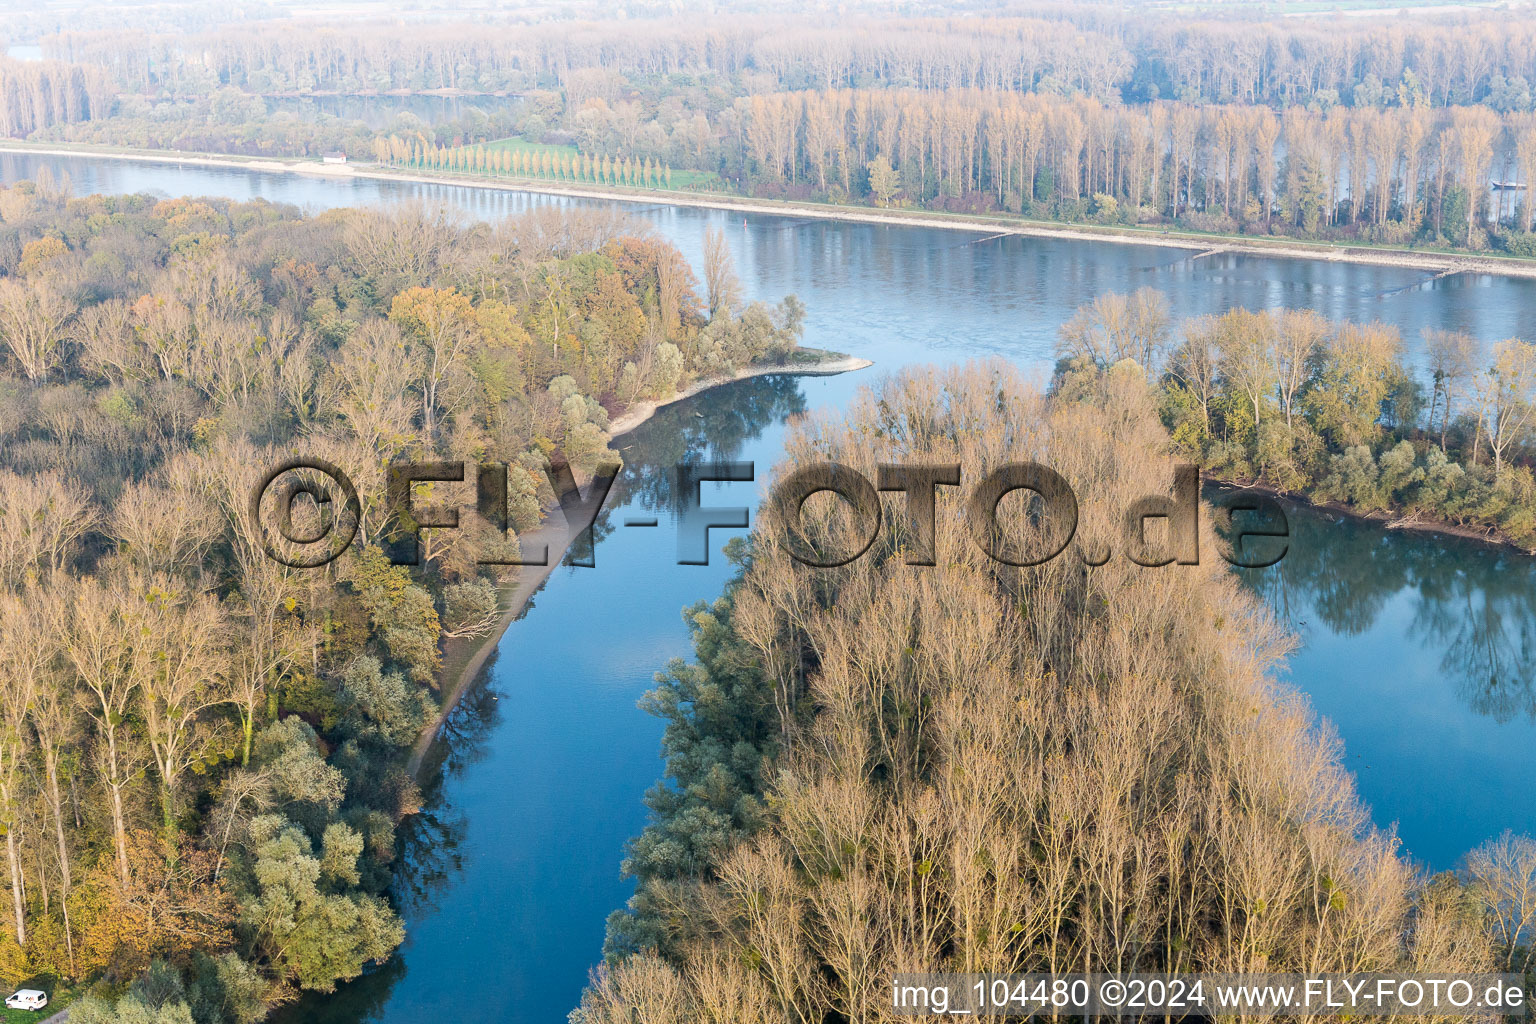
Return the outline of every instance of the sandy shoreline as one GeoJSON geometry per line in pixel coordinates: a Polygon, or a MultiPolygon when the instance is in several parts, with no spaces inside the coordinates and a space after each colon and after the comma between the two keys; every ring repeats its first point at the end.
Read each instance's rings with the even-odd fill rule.
{"type": "Polygon", "coordinates": [[[628,433],[652,417],[658,409],[674,404],[716,387],[755,377],[780,374],[798,376],[829,376],[866,368],[874,364],[871,360],[845,355],[811,364],[767,365],[748,367],[732,375],[703,379],[665,400],[657,402],[645,401],[637,403],[611,422],[609,431],[612,438],[628,433]]]}
{"type": "MultiPolygon", "coordinates": [[[[531,553],[548,544],[547,564],[522,568],[515,583],[502,591],[502,614],[490,633],[473,641],[473,651],[442,691],[441,711],[424,730],[413,747],[406,771],[418,779],[422,764],[454,708],[471,685],[509,627],[521,616],[528,604],[557,568],[577,533],[557,510],[551,510],[543,525],[519,538],[525,552],[531,553]]],[[[873,362],[848,355],[813,363],[751,366],[730,375],[703,379],[662,402],[639,402],[610,423],[610,440],[627,434],[649,420],[658,410],[711,389],[755,377],[779,374],[798,376],[828,376],[870,367],[873,362]]]]}
{"type": "Polygon", "coordinates": [[[1441,274],[1473,273],[1536,279],[1536,262],[1506,257],[1455,254],[1252,237],[1142,232],[1126,229],[1052,224],[998,216],[984,218],[942,213],[756,199],[700,193],[575,184],[539,179],[492,179],[402,171],[353,164],[331,165],[306,161],[160,152],[127,153],[89,147],[25,144],[12,141],[0,144],[0,152],[66,157],[78,157],[308,175],[336,179],[362,179],[558,195],[576,198],[665,206],[684,206],[733,212],[895,226],[948,229],[998,237],[1009,235],[1195,250],[1195,258],[1226,253],[1395,267],[1441,274]]]}

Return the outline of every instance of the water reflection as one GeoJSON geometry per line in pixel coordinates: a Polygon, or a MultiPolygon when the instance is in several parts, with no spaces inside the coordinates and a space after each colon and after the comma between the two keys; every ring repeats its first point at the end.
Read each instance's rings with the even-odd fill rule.
{"type": "MultiPolygon", "coordinates": [[[[608,503],[594,569],[558,569],[527,619],[503,638],[497,663],[440,746],[441,771],[428,777],[423,812],[402,833],[399,898],[408,922],[407,945],[393,962],[326,999],[310,1000],[284,1018],[292,1024],[422,1020],[559,1021],[573,1004],[600,949],[604,916],[632,891],[617,874],[624,841],[644,826],[643,792],[658,778],[661,725],[634,708],[656,669],[690,650],[678,608],[717,595],[730,569],[716,556],[709,567],[678,567],[672,530],[623,530],[625,515],[676,515],[672,467],[678,460],[755,460],[760,483],[710,487],[710,504],[750,506],[782,449],[784,420],[807,409],[843,408],[868,373],[829,378],[761,377],[672,406],[620,442],[627,465],[608,503]]],[[[1305,644],[1290,660],[1290,679],[1338,729],[1361,791],[1381,826],[1396,824],[1410,854],[1437,867],[1451,867],[1469,847],[1508,828],[1536,832],[1536,743],[1532,743],[1532,654],[1536,629],[1532,562],[1478,545],[1297,512],[1291,516],[1295,540],[1280,567],[1251,574],[1251,583],[1297,629],[1305,644]]],[[[959,231],[816,221],[626,203],[699,268],[706,225],[727,233],[748,300],[795,293],[807,304],[806,344],[872,358],[878,371],[997,354],[1027,368],[1046,369],[1058,327],[1077,305],[1103,293],[1148,285],[1165,291],[1178,318],[1247,308],[1308,307],[1329,317],[1395,323],[1413,348],[1424,327],[1464,330],[1488,340],[1526,333],[1536,304],[1536,281],[1479,275],[1439,279],[1414,270],[1222,253],[1197,259],[1169,248],[1012,237],[984,239],[959,231]]],[[[452,204],[488,220],[571,199],[454,186],[261,174],[242,170],[0,155],[0,181],[32,177],[43,164],[70,175],[77,193],[138,191],[267,199],[313,210],[417,196],[452,204]]]]}
{"type": "Polygon", "coordinates": [[[1239,573],[1282,617],[1289,619],[1302,635],[1320,627],[1343,637],[1370,638],[1389,603],[1405,597],[1412,609],[1407,637],[1432,656],[1467,708],[1503,724],[1521,717],[1536,722],[1536,568],[1527,554],[1427,532],[1411,536],[1331,512],[1291,506],[1290,519],[1293,542],[1285,559],[1272,571],[1243,570],[1239,573]]]}
{"type": "MultiPolygon", "coordinates": [[[[437,913],[437,896],[460,878],[466,864],[461,851],[470,825],[465,811],[451,800],[445,782],[460,776],[484,759],[491,736],[500,721],[500,695],[491,683],[496,657],[494,653],[445,722],[440,741],[433,747],[422,772],[422,808],[403,821],[396,833],[395,874],[389,898],[407,923],[437,913]]],[[[341,987],[335,995],[308,994],[272,1016],[273,1024],[348,1024],[380,1018],[397,984],[406,976],[406,945],[389,960],[341,987]]]]}
{"type": "Polygon", "coordinates": [[[393,891],[394,903],[408,918],[435,911],[434,894],[464,868],[459,850],[469,825],[464,812],[445,797],[445,780],[456,778],[485,759],[488,739],[500,721],[500,695],[491,685],[496,657],[494,653],[446,719],[439,740],[432,748],[421,775],[423,789],[422,810],[406,819],[397,833],[398,866],[393,891]]]}
{"type": "Polygon", "coordinates": [[[384,1013],[396,983],[406,975],[406,966],[401,956],[397,955],[387,962],[339,988],[337,995],[327,997],[311,994],[275,1012],[269,1019],[272,1024],[352,1024],[380,1019],[384,1013]]]}
{"type": "MultiPolygon", "coordinates": [[[[761,436],[766,428],[806,411],[807,406],[797,378],[786,375],[768,375],[748,379],[710,393],[705,416],[699,403],[683,402],[661,408],[645,426],[644,441],[620,438],[615,444],[624,460],[624,470],[615,482],[612,495],[599,519],[600,527],[612,520],[611,510],[624,506],[634,506],[649,512],[670,514],[674,518],[682,511],[680,494],[675,493],[676,465],[741,459],[750,442],[761,436]]],[[[772,467],[760,463],[756,468],[759,481],[772,467]]]]}
{"type": "Polygon", "coordinates": [[[1446,653],[1441,666],[1455,678],[1459,694],[1470,709],[1504,724],[1520,717],[1536,722],[1536,691],[1531,683],[1536,676],[1536,614],[1531,594],[1532,574],[1528,564],[1501,575],[1498,587],[1463,587],[1449,599],[1421,605],[1424,633],[1444,641],[1446,653]],[[1518,578],[1522,586],[1512,590],[1501,581],[1518,578]]]}
{"type": "Polygon", "coordinates": [[[1304,645],[1289,661],[1290,678],[1338,729],[1351,767],[1379,825],[1397,824],[1408,854],[1436,868],[1451,868],[1469,848],[1507,828],[1536,832],[1536,794],[1527,781],[1536,774],[1536,744],[1530,743],[1536,708],[1536,562],[1519,552],[1437,534],[1403,532],[1322,510],[1289,506],[1292,542],[1284,561],[1270,569],[1238,573],[1298,633],[1304,645]]]}

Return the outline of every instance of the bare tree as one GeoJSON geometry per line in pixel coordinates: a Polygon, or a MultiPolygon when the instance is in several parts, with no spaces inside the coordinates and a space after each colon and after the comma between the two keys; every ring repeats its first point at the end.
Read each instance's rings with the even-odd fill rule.
{"type": "Polygon", "coordinates": [[[356,211],[349,218],[346,239],[348,249],[366,274],[390,278],[400,287],[425,284],[430,280],[447,256],[449,246],[457,239],[456,221],[446,206],[431,207],[420,203],[403,203],[386,208],[356,211]]]}
{"type": "Polygon", "coordinates": [[[71,852],[66,825],[67,803],[64,787],[64,765],[84,737],[73,679],[64,669],[58,624],[67,620],[67,613],[59,604],[60,591],[56,589],[48,592],[35,591],[28,595],[26,612],[20,615],[37,648],[46,659],[46,671],[38,674],[29,718],[36,735],[36,748],[42,763],[42,776],[39,787],[53,827],[59,871],[60,907],[71,970],[75,970],[75,948],[70,903],[73,881],[71,852]]]}
{"type": "Polygon", "coordinates": [[[1502,471],[1505,454],[1513,444],[1523,436],[1531,422],[1536,400],[1536,346],[1516,339],[1509,339],[1494,346],[1494,362],[1477,377],[1480,424],[1494,459],[1495,473],[1502,471]]]}
{"type": "Polygon", "coordinates": [[[1275,323],[1267,313],[1253,313],[1243,310],[1232,310],[1217,321],[1217,343],[1220,353],[1220,369],[1223,376],[1237,391],[1247,397],[1252,408],[1254,430],[1259,429],[1264,401],[1270,396],[1276,383],[1277,366],[1271,355],[1274,349],[1275,323]]]}
{"type": "Polygon", "coordinates": [[[1481,353],[1481,346],[1477,340],[1464,332],[1427,329],[1423,332],[1425,341],[1425,353],[1433,387],[1428,426],[1433,429],[1436,409],[1440,412],[1440,447],[1445,451],[1448,426],[1456,410],[1456,403],[1469,381],[1473,379],[1481,353]]]}
{"type": "Polygon", "coordinates": [[[709,316],[712,321],[717,317],[728,317],[740,300],[740,285],[735,273],[730,249],[723,231],[711,225],[706,230],[704,240],[704,270],[709,316]]]}
{"type": "Polygon", "coordinates": [[[1502,836],[1486,843],[1469,853],[1466,859],[1466,870],[1473,883],[1473,890],[1491,921],[1495,937],[1504,954],[1504,970],[1529,972],[1536,959],[1536,842],[1526,836],[1517,836],[1507,831],[1502,836]]]}
{"type": "Polygon", "coordinates": [[[1060,331],[1059,355],[1080,357],[1102,367],[1127,359],[1134,360],[1148,375],[1155,375],[1168,338],[1169,314],[1166,297],[1154,289],[1142,288],[1129,296],[1108,292],[1078,310],[1060,331]]]}
{"type": "Polygon", "coordinates": [[[16,941],[24,947],[28,936],[25,906],[25,885],[21,860],[21,837],[25,829],[26,803],[23,788],[27,783],[26,763],[32,752],[32,735],[26,718],[39,688],[48,686],[52,655],[46,622],[42,622],[26,596],[0,593],[0,664],[5,668],[0,674],[0,813],[3,817],[16,941]]]}
{"type": "Polygon", "coordinates": [[[1183,326],[1184,340],[1176,350],[1170,362],[1169,371],[1178,380],[1200,405],[1205,433],[1210,431],[1210,406],[1217,392],[1219,357],[1218,336],[1215,318],[1207,316],[1187,321],[1183,326]]]}
{"type": "Polygon", "coordinates": [[[241,766],[249,765],[257,715],[285,674],[299,664],[300,658],[313,644],[303,628],[285,614],[294,590],[291,569],[269,558],[249,558],[255,552],[243,547],[237,567],[241,600],[228,610],[233,641],[227,685],[230,703],[238,710],[241,728],[241,766]]]}
{"type": "Polygon", "coordinates": [[[0,335],[23,373],[32,381],[44,380],[60,363],[60,347],[66,339],[66,326],[77,310],[75,305],[48,285],[23,283],[8,279],[0,281],[0,335]]]}
{"type": "Polygon", "coordinates": [[[145,573],[163,572],[189,576],[201,567],[203,557],[222,530],[217,508],[192,481],[183,467],[169,471],[170,484],[166,486],[145,482],[129,484],[112,509],[109,532],[120,542],[122,552],[145,573]]]}
{"type": "Polygon", "coordinates": [[[1331,329],[1328,321],[1313,310],[1284,310],[1278,316],[1273,335],[1274,347],[1272,353],[1275,377],[1287,427],[1292,426],[1296,398],[1307,379],[1310,362],[1321,348],[1331,329]]]}
{"type": "Polygon", "coordinates": [[[162,820],[170,849],[175,850],[177,795],[182,775],[205,754],[206,711],[227,701],[226,624],[215,601],[207,595],[192,595],[165,577],[130,580],[138,601],[134,614],[139,623],[131,664],[137,707],[158,775],[162,820]]]}
{"type": "Polygon", "coordinates": [[[99,514],[79,488],[69,483],[56,471],[27,477],[0,469],[0,582],[14,587],[39,578],[46,571],[56,572],[68,564],[80,539],[98,522],[99,514]]]}
{"type": "Polygon", "coordinates": [[[1481,107],[1457,107],[1452,110],[1450,134],[1459,168],[1461,182],[1467,193],[1467,214],[1465,244],[1470,245],[1473,226],[1485,200],[1486,186],[1483,177],[1492,157],[1493,143],[1500,130],[1499,118],[1492,111],[1481,107]]]}
{"type": "Polygon", "coordinates": [[[96,740],[95,761],[108,796],[119,881],[126,885],[128,877],[126,794],[146,761],[142,747],[134,738],[128,725],[138,681],[132,639],[140,629],[135,613],[135,596],[120,583],[108,587],[90,578],[65,588],[59,604],[69,611],[64,630],[65,651],[81,685],[80,704],[93,723],[96,740]]]}

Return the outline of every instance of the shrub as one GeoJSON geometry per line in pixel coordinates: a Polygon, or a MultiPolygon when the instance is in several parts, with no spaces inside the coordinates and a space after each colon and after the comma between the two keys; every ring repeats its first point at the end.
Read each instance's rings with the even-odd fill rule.
{"type": "Polygon", "coordinates": [[[1407,505],[1409,495],[1425,477],[1425,470],[1418,465],[1417,453],[1410,442],[1403,440],[1380,456],[1379,462],[1380,480],[1380,489],[1395,502],[1407,505]]]}
{"type": "Polygon", "coordinates": [[[1185,227],[1195,231],[1224,234],[1237,233],[1238,225],[1235,219],[1221,211],[1194,211],[1181,217],[1185,227]]]}
{"type": "Polygon", "coordinates": [[[1516,230],[1508,230],[1495,236],[1495,241],[1500,248],[1514,256],[1530,259],[1536,259],[1536,232],[1531,232],[1516,230]]]}
{"type": "Polygon", "coordinates": [[[1318,486],[1319,495],[1325,499],[1347,502],[1363,510],[1386,508],[1387,502],[1376,461],[1365,444],[1349,447],[1343,454],[1331,456],[1328,473],[1318,486]]]}

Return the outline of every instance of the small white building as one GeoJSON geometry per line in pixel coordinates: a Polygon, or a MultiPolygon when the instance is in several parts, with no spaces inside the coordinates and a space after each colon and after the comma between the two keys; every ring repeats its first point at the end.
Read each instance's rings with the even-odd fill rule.
{"type": "Polygon", "coordinates": [[[323,154],[323,163],[328,164],[345,164],[348,158],[344,152],[334,151],[332,152],[327,152],[323,154]]]}

